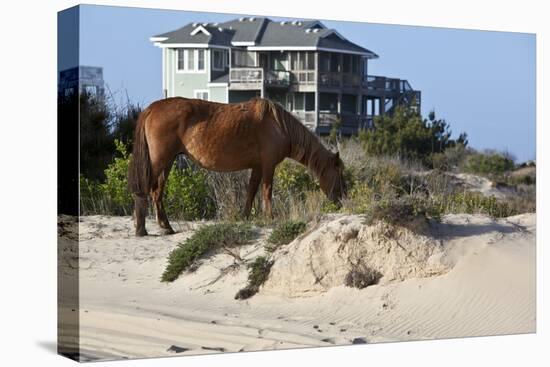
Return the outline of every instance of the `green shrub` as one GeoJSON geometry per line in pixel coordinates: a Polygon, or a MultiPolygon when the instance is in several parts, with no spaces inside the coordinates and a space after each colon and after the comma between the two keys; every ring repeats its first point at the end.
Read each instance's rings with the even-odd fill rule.
{"type": "Polygon", "coordinates": [[[319,186],[315,179],[309,172],[307,168],[300,164],[292,160],[286,159],[280,164],[276,168],[274,179],[274,192],[279,195],[297,195],[303,198],[304,193],[308,191],[318,190],[319,186]]]}
{"type": "Polygon", "coordinates": [[[268,260],[266,257],[260,256],[255,259],[255,261],[248,266],[249,269],[248,282],[244,289],[239,290],[235,296],[235,299],[247,299],[251,297],[258,292],[260,287],[267,279],[273,262],[268,260]]]}
{"type": "Polygon", "coordinates": [[[492,176],[500,175],[515,168],[514,160],[501,153],[491,152],[485,153],[474,153],[469,155],[464,166],[465,171],[467,172],[492,176]]]}
{"type": "Polygon", "coordinates": [[[349,192],[347,200],[345,200],[344,204],[344,208],[353,213],[363,213],[367,212],[369,207],[372,203],[374,195],[373,191],[365,182],[361,182],[355,184],[349,192]]]}
{"type": "Polygon", "coordinates": [[[211,197],[207,181],[207,174],[205,170],[188,167],[184,169],[175,168],[175,163],[166,183],[164,201],[165,209],[168,215],[175,218],[187,220],[208,219],[215,217],[215,208],[214,203],[211,197]]]}
{"type": "Polygon", "coordinates": [[[273,251],[281,245],[285,245],[291,242],[300,234],[305,231],[306,227],[306,223],[302,221],[287,220],[277,225],[269,237],[268,240],[269,245],[265,247],[270,251],[273,251]]]}
{"type": "Polygon", "coordinates": [[[221,248],[230,248],[248,243],[253,237],[255,233],[251,226],[244,224],[240,224],[218,223],[220,224],[207,225],[202,227],[170,253],[168,257],[168,264],[162,276],[161,280],[170,282],[176,280],[181,273],[206,254],[221,248]]]}
{"type": "Polygon", "coordinates": [[[384,157],[369,157],[363,166],[355,174],[355,182],[360,182],[367,185],[375,193],[382,194],[395,191],[395,189],[403,186],[404,169],[399,159],[384,157]]]}
{"type": "MultiPolygon", "coordinates": [[[[82,175],[80,179],[81,199],[81,213],[86,214],[127,215],[132,212],[133,204],[133,198],[127,186],[127,175],[130,155],[127,150],[127,146],[119,140],[115,140],[117,154],[104,172],[105,181],[101,183],[90,180],[82,175]]],[[[216,208],[209,189],[207,172],[202,169],[195,169],[191,167],[181,170],[174,165],[166,182],[164,193],[164,204],[166,212],[170,217],[187,220],[208,219],[215,217],[216,208]]]]}
{"type": "Polygon", "coordinates": [[[421,222],[425,222],[428,217],[438,220],[440,219],[441,212],[424,197],[407,195],[399,197],[384,197],[379,200],[374,201],[366,210],[367,218],[366,223],[370,225],[378,221],[382,221],[389,224],[405,227],[413,230],[422,229],[424,228],[416,228],[421,222]]]}
{"type": "Polygon", "coordinates": [[[127,214],[131,213],[133,204],[133,198],[128,189],[127,182],[127,175],[129,163],[129,156],[126,145],[119,140],[115,140],[116,151],[119,156],[115,156],[113,160],[108,166],[105,171],[105,182],[99,186],[103,195],[107,196],[112,203],[115,214],[127,214]]]}

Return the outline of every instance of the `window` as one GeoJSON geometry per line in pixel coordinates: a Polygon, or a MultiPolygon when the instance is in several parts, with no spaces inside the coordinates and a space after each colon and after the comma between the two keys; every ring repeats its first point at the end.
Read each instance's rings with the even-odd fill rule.
{"type": "Polygon", "coordinates": [[[271,58],[272,62],[272,69],[275,70],[287,70],[288,66],[288,63],[287,54],[283,53],[274,53],[271,58]]]}
{"type": "Polygon", "coordinates": [[[185,69],[184,64],[185,66],[184,59],[184,49],[177,49],[177,70],[183,70],[185,69]]]}
{"type": "Polygon", "coordinates": [[[293,102],[289,109],[296,111],[315,111],[315,93],[309,92],[294,92],[290,99],[293,102]]]}
{"type": "Polygon", "coordinates": [[[291,66],[292,70],[314,70],[314,52],[290,52],[291,66]]]}
{"type": "Polygon", "coordinates": [[[321,53],[320,56],[320,70],[324,72],[326,72],[330,71],[330,54],[326,53],[321,53]]]}
{"type": "Polygon", "coordinates": [[[200,99],[207,101],[209,100],[209,91],[207,90],[195,90],[194,92],[195,98],[200,99]]]}
{"type": "Polygon", "coordinates": [[[304,109],[304,93],[300,92],[298,92],[294,94],[294,106],[295,110],[299,111],[303,111],[304,109]]]}
{"type": "Polygon", "coordinates": [[[307,52],[307,60],[306,69],[309,70],[314,70],[315,68],[315,56],[314,52],[307,52]]]}
{"type": "Polygon", "coordinates": [[[310,93],[305,93],[305,110],[308,111],[314,111],[315,109],[315,93],[310,93]]]}
{"type": "Polygon", "coordinates": [[[188,50],[186,50],[186,59],[187,57],[186,68],[187,70],[191,71],[195,69],[194,58],[195,54],[194,50],[190,49],[188,50]]]}
{"type": "Polygon", "coordinates": [[[233,66],[242,67],[251,67],[255,66],[255,56],[254,52],[249,52],[241,50],[233,50],[232,57],[232,62],[233,66]]]}
{"type": "Polygon", "coordinates": [[[224,69],[225,59],[225,52],[220,50],[212,50],[213,58],[212,64],[212,68],[215,70],[222,70],[224,69]]]}
{"type": "Polygon", "coordinates": [[[177,71],[194,72],[203,72],[205,69],[205,49],[177,49],[177,71]]]}
{"type": "Polygon", "coordinates": [[[293,70],[297,70],[299,69],[298,62],[298,52],[293,51],[295,52],[289,52],[291,63],[291,69],[293,70]]]}
{"type": "Polygon", "coordinates": [[[197,49],[198,55],[198,62],[197,69],[203,71],[201,70],[205,70],[205,50],[201,49],[199,49],[198,51],[197,49]]]}

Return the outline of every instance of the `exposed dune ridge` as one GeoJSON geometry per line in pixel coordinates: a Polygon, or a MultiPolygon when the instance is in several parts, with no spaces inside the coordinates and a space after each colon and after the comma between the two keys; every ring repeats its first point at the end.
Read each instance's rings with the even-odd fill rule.
{"type": "MultiPolygon", "coordinates": [[[[432,224],[430,237],[399,229],[388,234],[386,225],[365,226],[361,216],[333,215],[273,255],[275,261],[269,279],[259,293],[247,301],[234,300],[234,294],[246,284],[247,269],[235,264],[235,258],[227,254],[218,254],[204,260],[196,272],[184,274],[172,284],[160,282],[168,253],[192,233],[200,224],[186,223],[179,226],[177,235],[169,236],[151,236],[135,239],[130,217],[83,216],[80,223],[80,345],[84,360],[182,355],[345,344],[535,332],[535,214],[526,214],[498,220],[478,215],[447,215],[441,224],[432,224]],[[354,265],[376,269],[382,276],[377,284],[359,289],[344,286],[345,276],[354,265]]],[[[248,261],[264,253],[263,247],[267,233],[262,233],[259,239],[240,249],[240,257],[248,261]]],[[[68,261],[62,261],[63,266],[74,266],[75,248],[69,240],[62,240],[59,253],[68,261]]],[[[60,276],[67,274],[61,267],[60,276]]]]}

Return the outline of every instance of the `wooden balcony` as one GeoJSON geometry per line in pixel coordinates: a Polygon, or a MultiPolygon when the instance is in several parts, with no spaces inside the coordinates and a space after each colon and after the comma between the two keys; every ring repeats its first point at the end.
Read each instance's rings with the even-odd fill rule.
{"type": "Polygon", "coordinates": [[[264,73],[262,68],[231,68],[229,75],[230,89],[239,90],[248,90],[261,89],[263,85],[264,73]]]}
{"type": "Polygon", "coordinates": [[[357,88],[361,86],[361,76],[358,74],[338,72],[319,72],[319,85],[324,87],[345,88],[357,88]]]}
{"type": "Polygon", "coordinates": [[[297,71],[295,70],[290,72],[291,83],[295,84],[308,85],[315,85],[317,82],[316,73],[317,75],[316,71],[312,70],[299,70],[297,71]]]}
{"type": "Polygon", "coordinates": [[[291,111],[292,114],[296,117],[307,127],[312,130],[314,130],[315,126],[315,122],[316,112],[314,111],[291,111]]]}
{"type": "Polygon", "coordinates": [[[361,129],[367,129],[372,127],[373,117],[368,115],[363,115],[351,113],[339,113],[331,111],[321,111],[319,114],[319,119],[317,127],[317,132],[323,135],[328,134],[334,125],[335,124],[339,123],[340,127],[340,132],[344,135],[349,135],[356,134],[361,129]]]}
{"type": "Polygon", "coordinates": [[[230,89],[235,90],[257,90],[262,89],[264,85],[267,87],[276,87],[287,88],[290,84],[290,73],[287,71],[269,70],[265,71],[263,68],[255,67],[240,67],[236,68],[231,68],[229,77],[230,89]]]}
{"type": "Polygon", "coordinates": [[[412,88],[407,80],[403,80],[396,78],[389,78],[380,76],[369,75],[363,78],[363,88],[367,89],[371,95],[385,95],[389,97],[401,95],[405,93],[413,92],[412,88]]]}

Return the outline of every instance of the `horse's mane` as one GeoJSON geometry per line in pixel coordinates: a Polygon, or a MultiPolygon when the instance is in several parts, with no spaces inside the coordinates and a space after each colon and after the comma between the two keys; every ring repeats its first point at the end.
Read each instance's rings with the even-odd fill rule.
{"type": "Polygon", "coordinates": [[[318,136],[313,133],[306,127],[294,116],[283,108],[280,104],[263,98],[255,99],[258,116],[262,120],[266,114],[271,114],[280,128],[289,138],[291,147],[290,158],[291,158],[305,165],[313,171],[318,176],[322,175],[329,161],[330,155],[330,151],[324,147],[318,136]]]}

